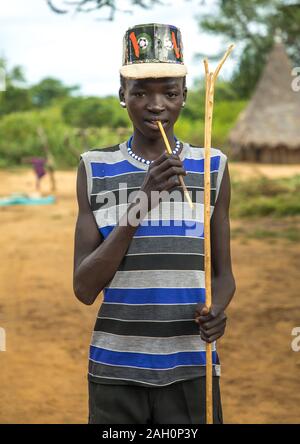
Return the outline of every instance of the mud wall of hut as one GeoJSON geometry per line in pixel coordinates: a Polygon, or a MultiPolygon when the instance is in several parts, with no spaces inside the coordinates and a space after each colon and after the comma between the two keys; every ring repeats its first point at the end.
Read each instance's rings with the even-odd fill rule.
{"type": "Polygon", "coordinates": [[[277,148],[263,147],[257,147],[254,146],[250,147],[244,147],[236,148],[232,147],[232,158],[235,160],[248,162],[263,163],[286,164],[291,164],[300,163],[300,149],[289,149],[284,146],[278,146],[277,148]]]}

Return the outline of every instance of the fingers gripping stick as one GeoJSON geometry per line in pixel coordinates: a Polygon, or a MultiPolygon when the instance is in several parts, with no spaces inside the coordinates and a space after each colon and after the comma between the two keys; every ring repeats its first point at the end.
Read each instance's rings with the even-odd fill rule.
{"type": "MultiPolygon", "coordinates": [[[[170,154],[172,154],[172,152],[168,139],[166,135],[163,127],[160,121],[157,121],[158,126],[160,130],[166,146],[167,152],[170,154]]],[[[189,204],[192,209],[194,208],[194,206],[188,191],[181,175],[179,175],[179,180],[182,187],[184,191],[184,193],[189,204]]]]}

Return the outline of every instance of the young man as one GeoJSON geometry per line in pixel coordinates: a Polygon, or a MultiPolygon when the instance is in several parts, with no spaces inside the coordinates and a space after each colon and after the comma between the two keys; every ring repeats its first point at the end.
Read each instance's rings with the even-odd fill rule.
{"type": "Polygon", "coordinates": [[[78,299],[88,305],[93,303],[103,289],[104,295],[91,341],[88,377],[89,383],[89,423],[108,424],[194,424],[205,423],[205,341],[213,343],[213,381],[214,423],[222,423],[222,411],[219,386],[220,366],[214,342],[224,334],[226,319],[225,310],[236,289],[231,267],[229,214],[230,182],[226,155],[216,148],[211,150],[211,198],[212,290],[213,304],[209,313],[205,306],[204,231],[203,223],[204,149],[176,140],[173,130],[187,96],[185,82],[186,68],[183,62],[181,36],[180,32],[175,26],[151,24],[136,26],[127,31],[124,38],[123,65],[121,69],[120,104],[126,109],[133,123],[133,136],[128,141],[110,148],[90,150],[82,154],[78,170],[77,191],[79,210],[75,236],[74,291],[78,299]],[[162,123],[173,151],[172,155],[166,154],[165,145],[157,125],[159,119],[162,123]],[[179,175],[183,178],[194,204],[194,211],[190,210],[180,186],[179,175]],[[157,196],[157,192],[165,192],[160,200],[157,196]],[[173,196],[168,202],[168,192],[173,196]]]}

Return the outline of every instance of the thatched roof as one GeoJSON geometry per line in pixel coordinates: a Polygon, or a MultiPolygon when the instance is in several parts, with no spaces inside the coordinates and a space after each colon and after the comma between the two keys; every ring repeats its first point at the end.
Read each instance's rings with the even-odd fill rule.
{"type": "Polygon", "coordinates": [[[234,147],[234,151],[244,148],[262,147],[275,148],[279,146],[284,146],[290,149],[300,148],[300,92],[293,91],[291,84],[294,78],[292,75],[292,66],[285,49],[283,43],[275,43],[273,49],[269,55],[265,68],[256,88],[254,94],[247,107],[241,114],[236,125],[229,134],[229,143],[234,147]]]}

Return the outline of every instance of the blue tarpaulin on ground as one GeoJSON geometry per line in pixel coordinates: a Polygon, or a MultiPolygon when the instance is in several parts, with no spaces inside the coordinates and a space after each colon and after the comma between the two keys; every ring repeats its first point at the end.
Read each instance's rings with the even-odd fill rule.
{"type": "Polygon", "coordinates": [[[50,196],[38,197],[31,196],[24,194],[12,194],[12,195],[2,198],[0,198],[0,206],[21,205],[36,205],[51,204],[55,202],[55,196],[49,195],[50,196]]]}

